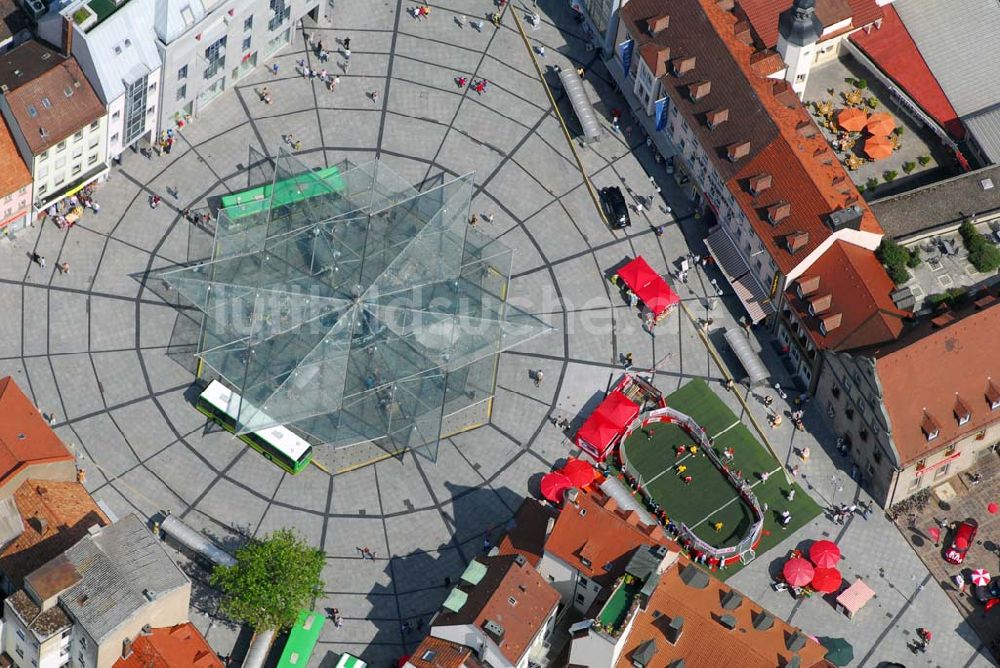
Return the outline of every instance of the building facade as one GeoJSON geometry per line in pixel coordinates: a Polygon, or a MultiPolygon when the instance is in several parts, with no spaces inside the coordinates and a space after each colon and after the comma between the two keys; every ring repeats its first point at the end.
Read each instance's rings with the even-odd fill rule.
{"type": "Polygon", "coordinates": [[[254,0],[250,2],[238,0],[156,0],[154,29],[163,69],[161,88],[162,100],[158,127],[162,130],[182,124],[196,116],[215,98],[291,42],[295,24],[307,14],[318,15],[320,10],[319,0],[254,0]]]}
{"type": "Polygon", "coordinates": [[[75,59],[71,56],[52,49],[37,41],[30,41],[19,46],[0,57],[0,109],[11,130],[18,149],[33,178],[34,211],[41,210],[107,174],[107,114],[105,108],[75,59]]]}
{"type": "Polygon", "coordinates": [[[916,325],[897,341],[853,353],[825,352],[827,359],[815,397],[848,448],[873,498],[886,507],[972,467],[984,458],[994,456],[1000,440],[1000,370],[995,353],[996,328],[1000,326],[1000,300],[988,293],[961,313],[946,312],[916,325]]]}
{"type": "Polygon", "coordinates": [[[109,159],[117,158],[123,150],[143,139],[149,140],[158,134],[159,86],[161,75],[159,54],[154,41],[153,22],[156,0],[128,0],[110,3],[99,0],[64,0],[38,22],[38,34],[49,43],[62,45],[64,51],[72,53],[107,109],[108,121],[106,153],[109,159]]]}
{"type": "Polygon", "coordinates": [[[0,175],[0,234],[8,235],[24,228],[30,222],[32,195],[32,177],[22,158],[6,121],[0,117],[0,164],[5,165],[0,175]]]}

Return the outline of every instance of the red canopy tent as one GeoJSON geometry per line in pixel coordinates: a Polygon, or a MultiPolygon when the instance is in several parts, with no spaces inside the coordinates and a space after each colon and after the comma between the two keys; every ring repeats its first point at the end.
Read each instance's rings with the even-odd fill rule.
{"type": "Polygon", "coordinates": [[[595,475],[595,470],[590,464],[581,459],[571,458],[560,472],[564,475],[568,477],[575,487],[581,488],[586,486],[593,482],[595,475]]]}
{"type": "Polygon", "coordinates": [[[561,503],[563,494],[567,489],[573,488],[573,484],[568,477],[558,472],[551,472],[544,475],[540,484],[541,492],[544,498],[554,503],[561,503]]]}
{"type": "Polygon", "coordinates": [[[631,422],[638,416],[639,407],[621,392],[616,390],[611,392],[585,422],[578,431],[575,438],[575,443],[594,457],[599,460],[604,458],[608,450],[621,435],[631,422]]]}
{"type": "Polygon", "coordinates": [[[618,270],[617,274],[622,281],[646,306],[657,318],[681,301],[661,276],[652,269],[641,255],[618,270]]]}

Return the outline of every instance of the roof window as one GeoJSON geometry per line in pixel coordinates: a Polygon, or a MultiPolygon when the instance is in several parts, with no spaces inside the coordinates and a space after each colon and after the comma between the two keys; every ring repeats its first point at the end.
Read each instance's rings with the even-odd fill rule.
{"type": "Polygon", "coordinates": [[[28,115],[32,118],[38,118],[38,112],[35,106],[30,103],[27,107],[27,111],[28,115]]]}
{"type": "Polygon", "coordinates": [[[50,99],[47,97],[43,97],[41,101],[43,107],[47,109],[51,109],[52,105],[50,99]]]}

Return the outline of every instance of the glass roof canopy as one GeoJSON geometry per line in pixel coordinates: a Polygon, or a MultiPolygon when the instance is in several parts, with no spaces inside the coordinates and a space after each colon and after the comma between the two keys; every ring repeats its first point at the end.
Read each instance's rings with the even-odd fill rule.
{"type": "Polygon", "coordinates": [[[461,416],[490,405],[498,353],[551,330],[545,323],[507,303],[512,251],[468,225],[474,175],[465,175],[419,192],[380,161],[356,165],[348,162],[313,172],[284,151],[277,159],[271,184],[225,198],[230,204],[219,212],[211,260],[157,275],[205,314],[197,356],[244,398],[237,417],[240,434],[282,424],[292,426],[316,442],[340,446],[388,438],[394,449],[410,448],[434,458],[442,433],[472,426],[461,416]]]}

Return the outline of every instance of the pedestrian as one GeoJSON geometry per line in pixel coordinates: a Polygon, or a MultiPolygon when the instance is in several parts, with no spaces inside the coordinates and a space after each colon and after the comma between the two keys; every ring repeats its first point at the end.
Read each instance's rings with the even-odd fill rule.
{"type": "Polygon", "coordinates": [[[764,471],[759,474],[762,483],[766,483],[771,475],[770,471],[764,471]]]}
{"type": "Polygon", "coordinates": [[[293,144],[292,146],[295,151],[300,151],[302,147],[302,143],[300,140],[296,140],[293,144]]]}
{"type": "Polygon", "coordinates": [[[316,43],[316,47],[315,47],[317,52],[321,52],[325,49],[323,49],[323,44],[322,40],[320,40],[316,43]]]}
{"type": "Polygon", "coordinates": [[[643,428],[642,431],[646,437],[646,441],[651,441],[653,437],[653,432],[651,429],[647,429],[643,428]]]}
{"type": "Polygon", "coordinates": [[[696,456],[698,451],[698,446],[694,445],[690,445],[692,446],[689,446],[689,451],[692,456],[696,456]]]}
{"type": "Polygon", "coordinates": [[[722,522],[717,522],[713,524],[713,528],[716,533],[722,532],[721,531],[724,526],[724,523],[722,522]]]}
{"type": "Polygon", "coordinates": [[[536,387],[540,386],[544,376],[543,371],[540,369],[535,371],[532,375],[533,382],[536,387]]]}
{"type": "Polygon", "coordinates": [[[66,260],[61,263],[57,264],[57,268],[58,268],[61,274],[68,274],[70,270],[70,265],[66,260]]]}
{"type": "Polygon", "coordinates": [[[460,28],[464,29],[464,28],[466,24],[466,16],[464,15],[459,15],[455,18],[456,22],[460,28]]]}
{"type": "Polygon", "coordinates": [[[39,263],[39,265],[42,258],[37,252],[32,252],[30,255],[30,259],[32,262],[39,263]]]}
{"type": "Polygon", "coordinates": [[[633,357],[631,352],[629,352],[624,355],[624,369],[627,371],[631,369],[633,365],[633,357]]]}
{"type": "Polygon", "coordinates": [[[272,75],[277,76],[279,72],[279,67],[278,63],[273,63],[270,68],[272,75]]]}
{"type": "Polygon", "coordinates": [[[545,47],[541,45],[536,46],[536,50],[539,56],[543,58],[545,57],[545,47]]]}
{"type": "Polygon", "coordinates": [[[679,475],[683,475],[684,474],[688,467],[685,465],[681,464],[677,466],[677,471],[679,475]]]}
{"type": "Polygon", "coordinates": [[[46,260],[44,256],[39,256],[39,259],[38,263],[40,267],[40,268],[44,269],[46,266],[46,260]]]}
{"type": "Polygon", "coordinates": [[[330,82],[330,89],[331,91],[335,91],[337,86],[340,82],[340,76],[334,76],[330,82]]]}
{"type": "Polygon", "coordinates": [[[763,399],[763,404],[767,407],[771,406],[773,402],[773,398],[769,395],[765,395],[763,399]]]}
{"type": "Polygon", "coordinates": [[[965,593],[966,583],[965,579],[962,574],[955,574],[952,578],[957,590],[961,593],[965,593]]]}
{"type": "Polygon", "coordinates": [[[693,481],[693,477],[690,475],[686,475],[681,481],[685,484],[689,484],[693,481]]]}
{"type": "Polygon", "coordinates": [[[99,203],[95,201],[92,200],[90,205],[92,210],[95,215],[99,214],[100,208],[101,208],[99,203]]]}
{"type": "Polygon", "coordinates": [[[344,49],[350,49],[351,38],[349,37],[345,37],[342,41],[342,45],[344,49]]]}
{"type": "Polygon", "coordinates": [[[495,216],[494,213],[490,213],[485,216],[488,223],[492,224],[494,221],[495,216]]]}
{"type": "Polygon", "coordinates": [[[786,530],[791,521],[792,517],[790,512],[786,509],[780,512],[780,523],[783,530],[786,530]]]}
{"type": "Polygon", "coordinates": [[[489,536],[488,535],[483,537],[483,550],[484,552],[489,550],[491,546],[491,544],[489,536]]]}
{"type": "MultiPolygon", "coordinates": [[[[803,461],[808,461],[810,456],[810,448],[807,446],[800,449],[800,456],[803,461]]],[[[776,416],[779,417],[781,416],[776,416]]]]}
{"type": "Polygon", "coordinates": [[[791,488],[788,492],[786,496],[787,496],[787,500],[790,502],[794,501],[796,491],[795,488],[791,488]]]}
{"type": "Polygon", "coordinates": [[[351,50],[346,48],[344,48],[342,53],[346,61],[350,61],[351,57],[351,50]]]}
{"type": "Polygon", "coordinates": [[[682,446],[678,446],[675,450],[675,459],[679,458],[679,457],[687,452],[687,446],[681,445],[682,446]]]}
{"type": "Polygon", "coordinates": [[[474,213],[469,220],[469,225],[474,227],[478,222],[478,216],[474,213]]]}
{"type": "Polygon", "coordinates": [[[378,96],[378,91],[372,91],[369,95],[371,99],[373,104],[377,104],[378,96]]]}
{"type": "Polygon", "coordinates": [[[50,413],[48,417],[48,422],[49,426],[54,426],[56,423],[56,416],[54,413],[50,413]]]}
{"type": "Polygon", "coordinates": [[[482,32],[484,27],[484,23],[481,19],[477,21],[474,21],[469,24],[480,33],[482,32]]]}

